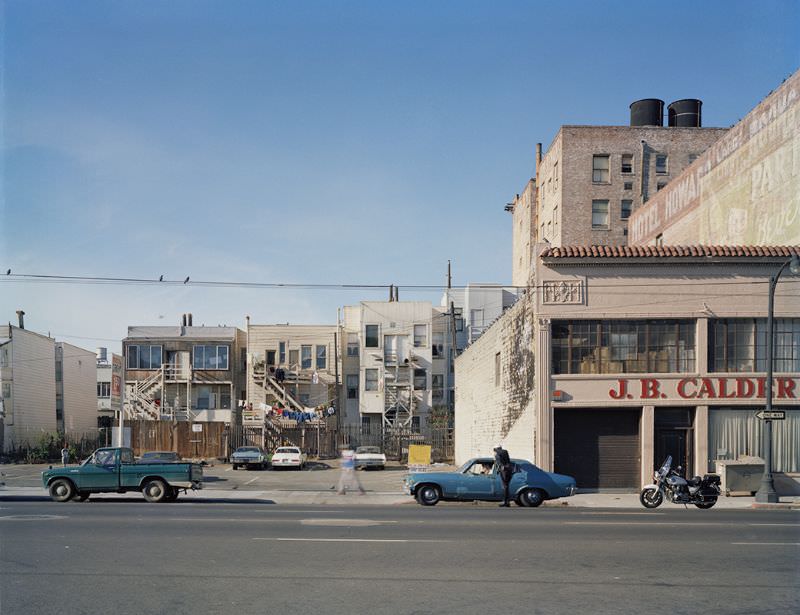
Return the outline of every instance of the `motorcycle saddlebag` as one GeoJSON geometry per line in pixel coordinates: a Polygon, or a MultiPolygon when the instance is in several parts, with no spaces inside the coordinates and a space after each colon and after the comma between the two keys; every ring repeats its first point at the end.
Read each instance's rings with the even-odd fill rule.
{"type": "Polygon", "coordinates": [[[703,484],[708,485],[717,485],[717,486],[721,484],[721,477],[716,474],[705,474],[703,478],[703,484]]]}

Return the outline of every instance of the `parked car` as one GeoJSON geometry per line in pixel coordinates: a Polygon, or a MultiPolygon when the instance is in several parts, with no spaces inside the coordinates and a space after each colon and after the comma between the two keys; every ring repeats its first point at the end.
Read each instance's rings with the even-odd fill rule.
{"type": "Polygon", "coordinates": [[[237,448],[231,456],[230,460],[232,465],[232,469],[236,471],[239,467],[265,469],[268,464],[268,457],[264,450],[260,447],[252,446],[243,446],[237,448]]]}
{"type": "Polygon", "coordinates": [[[133,451],[128,448],[99,448],[79,466],[52,467],[42,472],[42,482],[54,501],[63,502],[76,498],[81,501],[88,499],[93,493],[139,491],[148,502],[175,501],[181,490],[202,489],[203,471],[201,465],[191,463],[135,462],[133,451]]]}
{"type": "Polygon", "coordinates": [[[358,446],[355,452],[355,465],[357,469],[360,468],[364,469],[373,468],[381,470],[385,469],[386,461],[385,455],[381,452],[379,447],[375,446],[358,446]]]}
{"type": "MultiPolygon", "coordinates": [[[[482,501],[502,501],[503,497],[502,483],[492,457],[471,458],[455,472],[421,472],[409,473],[405,480],[405,492],[414,496],[419,504],[432,507],[441,500],[482,501]]],[[[545,471],[526,460],[513,459],[514,473],[509,488],[510,495],[519,506],[536,507],[546,500],[572,496],[576,491],[576,481],[572,477],[545,471]]]]}
{"type": "Polygon", "coordinates": [[[273,454],[271,460],[272,468],[275,469],[289,467],[294,467],[300,470],[304,469],[306,461],[306,456],[299,447],[288,446],[278,447],[273,454]]]}
{"type": "Polygon", "coordinates": [[[167,451],[153,451],[144,453],[137,459],[137,463],[162,463],[179,462],[183,460],[177,452],[167,451]]]}

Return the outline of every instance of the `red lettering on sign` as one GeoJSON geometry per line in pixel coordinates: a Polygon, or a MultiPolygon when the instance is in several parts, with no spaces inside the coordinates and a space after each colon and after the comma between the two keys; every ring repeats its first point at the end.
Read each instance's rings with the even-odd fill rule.
{"type": "Polygon", "coordinates": [[[707,378],[701,378],[701,385],[697,395],[698,398],[710,398],[717,397],[711,379],[707,378]]]}
{"type": "Polygon", "coordinates": [[[749,398],[753,396],[754,389],[754,385],[751,379],[739,377],[740,378],[736,378],[736,397],[741,398],[749,398]]]}
{"type": "Polygon", "coordinates": [[[696,391],[689,393],[686,392],[686,385],[691,383],[692,385],[696,385],[696,378],[686,378],[681,380],[680,380],[677,386],[677,392],[680,397],[684,399],[688,399],[696,397],[697,395],[696,391]]]}
{"type": "Polygon", "coordinates": [[[652,399],[660,397],[660,383],[657,379],[645,378],[640,380],[641,386],[641,399],[652,399]]]}
{"type": "Polygon", "coordinates": [[[760,398],[765,397],[765,383],[766,379],[762,377],[756,379],[757,385],[757,391],[756,396],[760,398]]]}
{"type": "Polygon", "coordinates": [[[777,381],[778,388],[777,397],[783,399],[787,398],[791,399],[795,398],[794,392],[795,384],[794,380],[790,378],[778,378],[777,381]]]}
{"type": "Polygon", "coordinates": [[[718,393],[720,398],[726,398],[724,399],[734,398],[737,396],[735,390],[728,393],[727,389],[727,385],[728,379],[726,378],[719,378],[718,381],[719,385],[719,389],[718,393]]]}
{"type": "Polygon", "coordinates": [[[627,379],[618,379],[618,390],[610,389],[609,392],[609,396],[613,399],[618,399],[625,398],[627,394],[627,379]]]}

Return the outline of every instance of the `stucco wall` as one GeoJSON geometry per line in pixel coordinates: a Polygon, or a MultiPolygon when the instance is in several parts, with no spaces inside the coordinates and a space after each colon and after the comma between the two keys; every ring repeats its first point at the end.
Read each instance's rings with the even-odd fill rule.
{"type": "Polygon", "coordinates": [[[58,342],[57,346],[62,349],[63,376],[63,393],[64,427],[66,433],[83,433],[95,431],[97,427],[97,378],[96,357],[95,353],[64,342],[58,342]]]}

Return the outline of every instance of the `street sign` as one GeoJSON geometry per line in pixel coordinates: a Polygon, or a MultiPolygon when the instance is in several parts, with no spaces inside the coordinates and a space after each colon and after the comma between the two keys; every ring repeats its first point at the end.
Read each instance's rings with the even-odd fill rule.
{"type": "Polygon", "coordinates": [[[763,420],[767,419],[776,420],[785,420],[785,411],[769,411],[763,410],[756,413],[756,417],[763,420]]]}
{"type": "Polygon", "coordinates": [[[198,433],[203,431],[203,427],[202,424],[193,424],[192,427],[192,432],[198,433]]]}

